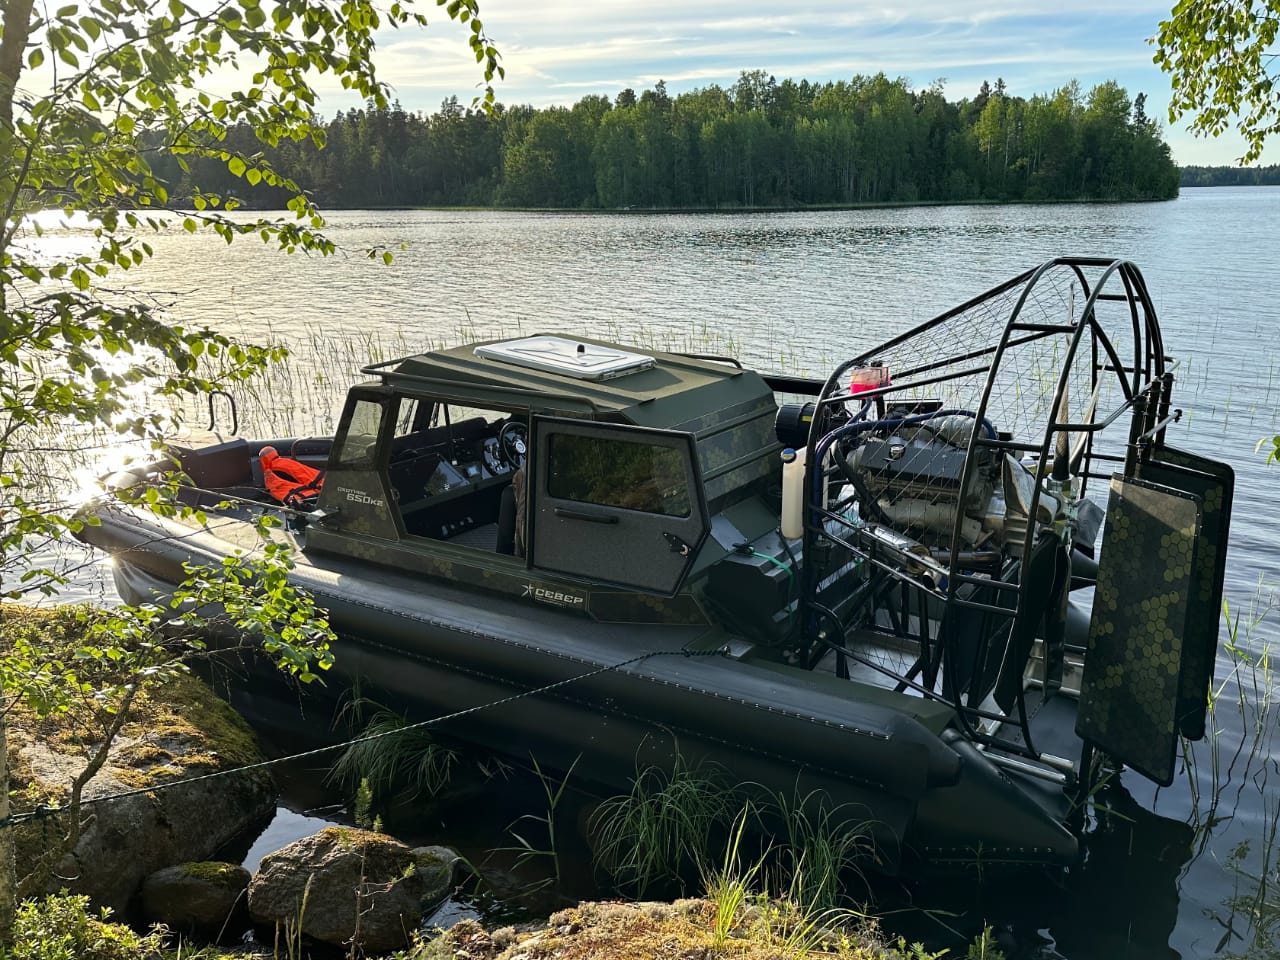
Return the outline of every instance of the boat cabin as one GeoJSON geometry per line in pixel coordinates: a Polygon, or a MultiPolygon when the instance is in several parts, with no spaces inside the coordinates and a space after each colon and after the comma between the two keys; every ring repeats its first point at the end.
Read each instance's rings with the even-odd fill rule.
{"type": "MultiPolygon", "coordinates": [[[[380,379],[351,389],[334,439],[322,494],[306,534],[306,550],[348,554],[457,580],[586,610],[629,594],[643,594],[648,608],[697,617],[692,604],[670,603],[693,573],[778,523],[764,498],[778,476],[777,406],[773,389],[762,377],[730,360],[626,349],[597,341],[540,335],[444,349],[363,368],[380,379]],[[744,528],[713,538],[713,520],[732,527],[731,513],[744,528]]],[[[603,607],[590,612],[607,620],[611,615],[603,607]]]]}

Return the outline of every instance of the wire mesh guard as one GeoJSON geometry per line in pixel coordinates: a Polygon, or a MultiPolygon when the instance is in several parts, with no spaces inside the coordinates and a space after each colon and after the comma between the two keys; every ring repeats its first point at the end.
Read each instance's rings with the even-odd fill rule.
{"type": "Polygon", "coordinates": [[[811,570],[804,587],[806,643],[812,661],[835,646],[840,668],[858,630],[895,636],[910,653],[872,663],[901,689],[942,698],[963,708],[975,724],[1022,707],[1025,667],[1034,650],[1046,695],[1062,683],[1068,593],[1085,579],[1072,572],[1072,556],[1093,557],[1103,516],[1104,479],[1127,464],[1152,436],[1167,403],[1164,360],[1157,321],[1141,275],[1130,263],[1065,258],[1032,270],[847,362],[828,381],[819,402],[807,462],[823,466],[810,471],[805,551],[838,548],[824,573],[811,570]]]}

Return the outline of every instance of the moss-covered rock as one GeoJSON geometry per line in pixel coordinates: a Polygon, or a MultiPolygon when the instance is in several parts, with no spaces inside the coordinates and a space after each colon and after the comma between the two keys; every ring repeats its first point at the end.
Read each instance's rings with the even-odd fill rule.
{"type": "Polygon", "coordinates": [[[249,887],[249,909],[255,923],[268,927],[292,926],[310,938],[338,946],[355,944],[368,954],[403,948],[422,921],[425,907],[443,898],[449,892],[451,871],[432,875],[418,867],[424,859],[423,849],[415,850],[386,835],[344,827],[329,827],[299,840],[264,858],[249,887]]]}
{"type": "Polygon", "coordinates": [[[172,931],[214,939],[227,935],[237,939],[248,926],[247,891],[251,876],[243,866],[229,863],[204,861],[164,868],[148,876],[142,883],[139,896],[142,918],[145,922],[163,924],[172,931]]]}
{"type": "MultiPolygon", "coordinates": [[[[74,851],[56,851],[66,826],[57,818],[26,822],[16,831],[17,863],[34,871],[23,889],[26,893],[54,892],[63,887],[89,896],[95,904],[123,911],[144,877],[165,866],[210,858],[220,846],[271,814],[277,793],[266,769],[165,788],[164,784],[202,774],[233,770],[262,759],[252,732],[241,718],[197,678],[185,675],[143,690],[136,698],[102,768],[84,789],[84,826],[74,851]],[[121,799],[96,801],[133,790],[149,791],[121,799]]],[[[10,784],[15,810],[66,804],[72,782],[104,739],[104,714],[88,691],[84,707],[42,717],[18,704],[8,716],[10,784]]],[[[42,650],[71,661],[92,613],[82,608],[33,609],[5,606],[0,616],[0,643],[10,644],[23,637],[42,650]]]]}

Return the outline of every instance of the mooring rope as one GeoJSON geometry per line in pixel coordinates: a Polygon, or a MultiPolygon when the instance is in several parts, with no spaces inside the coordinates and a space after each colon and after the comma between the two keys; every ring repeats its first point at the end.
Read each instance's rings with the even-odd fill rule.
{"type": "MultiPolygon", "coordinates": [[[[358,737],[342,742],[238,767],[165,782],[151,786],[81,800],[80,807],[107,803],[234,775],[246,773],[316,756],[428,727],[545,693],[641,662],[654,657],[665,656],[701,657],[722,655],[727,651],[724,646],[705,651],[675,650],[646,652],[622,661],[495,700],[390,730],[358,737]]],[[[68,808],[41,803],[31,810],[0,818],[0,830],[66,813],[68,808]]]]}

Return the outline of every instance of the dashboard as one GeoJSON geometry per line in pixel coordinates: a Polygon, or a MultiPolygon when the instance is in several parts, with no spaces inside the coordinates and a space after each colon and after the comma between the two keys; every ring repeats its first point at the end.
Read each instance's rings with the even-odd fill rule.
{"type": "Polygon", "coordinates": [[[393,458],[389,468],[391,482],[398,495],[402,508],[421,505],[424,500],[450,499],[467,491],[488,485],[486,481],[509,478],[513,468],[501,455],[499,440],[495,436],[454,442],[452,451],[453,457],[445,460],[438,450],[407,450],[393,458]]]}

